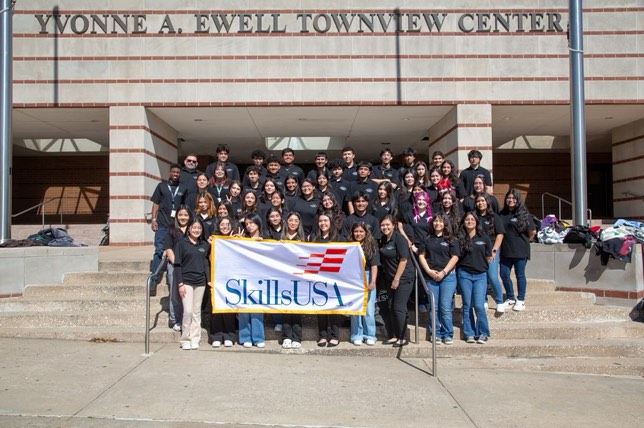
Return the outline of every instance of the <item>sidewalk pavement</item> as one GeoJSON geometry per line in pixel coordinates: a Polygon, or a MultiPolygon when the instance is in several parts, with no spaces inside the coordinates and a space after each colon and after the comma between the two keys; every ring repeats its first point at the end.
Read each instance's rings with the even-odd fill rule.
{"type": "Polygon", "coordinates": [[[617,377],[518,371],[469,365],[465,368],[439,362],[439,378],[431,377],[431,360],[358,357],[270,354],[257,349],[236,351],[203,347],[198,351],[181,351],[177,344],[151,344],[151,355],[145,357],[143,343],[104,343],[27,339],[0,339],[0,427],[53,426],[75,427],[188,426],[219,424],[252,426],[467,427],[602,426],[639,426],[640,410],[644,397],[644,379],[633,377],[617,377]]]}

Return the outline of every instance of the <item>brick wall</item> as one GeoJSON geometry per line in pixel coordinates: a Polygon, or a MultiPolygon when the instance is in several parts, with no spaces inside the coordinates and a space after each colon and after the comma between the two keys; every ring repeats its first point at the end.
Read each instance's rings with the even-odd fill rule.
{"type": "MultiPolygon", "coordinates": [[[[107,155],[97,156],[69,156],[13,157],[13,203],[12,212],[17,213],[51,198],[62,197],[62,199],[49,202],[45,207],[45,223],[59,224],[61,210],[63,214],[63,223],[81,224],[105,222],[109,211],[109,159],[107,155]]],[[[42,207],[12,219],[12,224],[32,224],[41,222],[42,207]]]]}

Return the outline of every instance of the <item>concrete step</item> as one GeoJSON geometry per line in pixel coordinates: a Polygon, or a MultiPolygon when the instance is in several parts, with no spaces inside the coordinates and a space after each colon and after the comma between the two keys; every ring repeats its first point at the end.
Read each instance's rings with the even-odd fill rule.
{"type": "MultiPolygon", "coordinates": [[[[39,298],[20,298],[4,299],[0,300],[0,312],[5,313],[28,312],[71,312],[75,311],[82,312],[111,312],[115,314],[121,311],[140,311],[144,313],[146,306],[145,298],[142,294],[140,297],[133,297],[115,298],[110,296],[106,297],[96,298],[91,297],[63,298],[58,297],[45,299],[39,298]]],[[[161,307],[161,302],[160,297],[154,297],[151,301],[151,307],[154,311],[161,307]]]]}
{"type": "MultiPolygon", "coordinates": [[[[91,284],[79,285],[53,284],[31,285],[26,287],[23,296],[27,298],[40,298],[44,299],[53,297],[86,298],[91,297],[98,298],[124,298],[139,297],[144,300],[146,288],[145,282],[141,284],[131,285],[115,283],[109,284],[91,284]]],[[[167,296],[167,292],[164,285],[158,286],[158,294],[157,298],[167,296]]]]}
{"type": "MultiPolygon", "coordinates": [[[[595,305],[595,296],[593,293],[575,292],[561,292],[552,290],[550,291],[535,291],[527,293],[525,303],[530,306],[551,305],[564,305],[587,306],[595,305]]],[[[456,307],[462,307],[462,296],[456,294],[454,301],[456,307]]],[[[489,307],[493,309],[497,307],[493,297],[488,295],[488,301],[489,307]]],[[[511,310],[511,308],[506,308],[507,310],[511,310]]]]}
{"type": "MultiPolygon", "coordinates": [[[[628,338],[640,339],[644,337],[644,324],[630,321],[622,321],[620,322],[595,322],[591,323],[585,322],[581,323],[569,322],[500,324],[491,326],[492,339],[540,339],[544,340],[557,339],[595,339],[628,338]]],[[[419,336],[421,340],[426,340],[430,337],[427,329],[423,325],[419,329],[419,336]]],[[[460,326],[454,326],[454,337],[462,337],[460,326]]],[[[410,337],[415,338],[415,326],[410,325],[410,337]]]]}
{"type": "Polygon", "coordinates": [[[99,272],[135,272],[148,273],[150,268],[150,260],[134,260],[132,261],[99,261],[99,272]]]}
{"type": "Polygon", "coordinates": [[[148,273],[140,272],[74,272],[65,274],[63,281],[65,285],[70,285],[107,284],[146,284],[148,273]]]}

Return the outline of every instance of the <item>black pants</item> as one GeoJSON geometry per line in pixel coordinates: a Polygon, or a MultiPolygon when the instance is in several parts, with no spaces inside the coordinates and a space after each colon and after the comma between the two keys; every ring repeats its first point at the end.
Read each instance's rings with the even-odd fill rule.
{"type": "Polygon", "coordinates": [[[210,314],[210,325],[209,334],[211,342],[216,341],[223,342],[227,340],[234,341],[235,328],[236,326],[235,317],[235,313],[217,313],[215,314],[210,314]]]}
{"type": "MultiPolygon", "coordinates": [[[[381,306],[381,313],[385,321],[386,330],[389,338],[407,339],[407,324],[408,312],[407,305],[413,289],[413,282],[409,279],[401,278],[398,288],[395,290],[388,288],[388,298],[385,305],[381,306]],[[382,313],[383,308],[386,313],[382,313]]],[[[387,280],[387,286],[390,287],[391,282],[387,280]]]]}
{"type": "Polygon", "coordinates": [[[302,342],[302,314],[283,314],[282,317],[283,339],[289,339],[295,342],[302,342]]]}
{"type": "Polygon", "coordinates": [[[339,340],[340,326],[341,319],[339,315],[332,314],[334,315],[318,315],[317,319],[319,334],[319,339],[328,339],[326,340],[334,339],[339,340]]]}

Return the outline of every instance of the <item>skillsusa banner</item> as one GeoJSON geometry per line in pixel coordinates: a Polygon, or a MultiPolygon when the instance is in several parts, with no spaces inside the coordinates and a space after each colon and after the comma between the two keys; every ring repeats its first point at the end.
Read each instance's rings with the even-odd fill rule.
{"type": "Polygon", "coordinates": [[[367,287],[362,249],[358,243],[284,243],[270,240],[258,241],[242,238],[217,237],[213,240],[211,255],[213,293],[212,302],[213,313],[233,312],[300,313],[362,315],[366,314],[367,287]]]}

